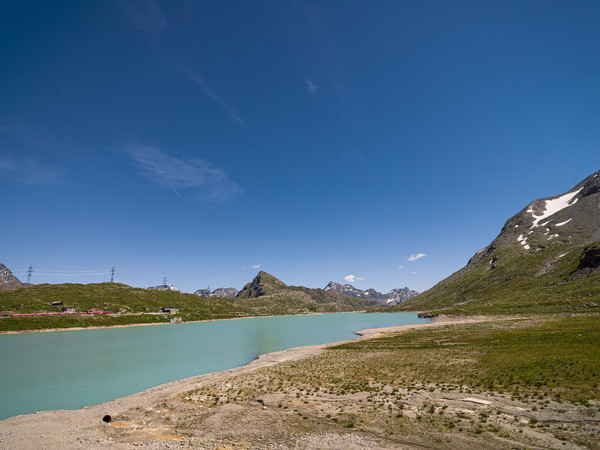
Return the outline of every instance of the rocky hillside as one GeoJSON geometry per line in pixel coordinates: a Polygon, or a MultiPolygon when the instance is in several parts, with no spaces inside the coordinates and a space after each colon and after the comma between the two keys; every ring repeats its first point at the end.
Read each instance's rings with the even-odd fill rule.
{"type": "Polygon", "coordinates": [[[26,283],[22,283],[16,276],[14,276],[10,269],[7,268],[4,264],[0,264],[0,290],[14,289],[26,286],[26,283]]]}
{"type": "Polygon", "coordinates": [[[400,309],[447,311],[451,310],[458,313],[499,313],[577,311],[592,311],[600,302],[600,171],[591,175],[566,193],[533,201],[505,223],[499,235],[486,247],[475,254],[466,266],[424,293],[395,308],[400,309]]]}
{"type": "Polygon", "coordinates": [[[237,297],[244,298],[253,298],[268,295],[288,288],[288,286],[275,277],[261,270],[254,279],[250,283],[246,284],[242,290],[237,295],[237,297]]]}
{"type": "Polygon", "coordinates": [[[349,284],[342,285],[331,280],[324,289],[326,291],[338,292],[338,293],[352,296],[358,298],[373,300],[384,305],[394,305],[402,303],[415,296],[419,293],[412,290],[407,287],[394,289],[386,294],[381,293],[373,289],[361,290],[349,284]]]}

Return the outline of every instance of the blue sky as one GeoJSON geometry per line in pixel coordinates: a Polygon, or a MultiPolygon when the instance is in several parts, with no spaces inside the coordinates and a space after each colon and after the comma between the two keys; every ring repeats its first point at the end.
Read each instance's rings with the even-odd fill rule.
{"type": "Polygon", "coordinates": [[[295,286],[322,287],[330,280],[383,291],[406,286],[422,292],[455,271],[496,236],[506,220],[536,198],[563,193],[600,167],[600,2],[531,1],[197,1],[119,0],[112,2],[3,2],[0,8],[0,226],[3,238],[0,260],[25,281],[27,267],[33,265],[32,283],[97,282],[110,280],[109,269],[116,266],[116,280],[139,287],[161,284],[163,277],[184,291],[225,286],[240,288],[262,269],[295,286]]]}

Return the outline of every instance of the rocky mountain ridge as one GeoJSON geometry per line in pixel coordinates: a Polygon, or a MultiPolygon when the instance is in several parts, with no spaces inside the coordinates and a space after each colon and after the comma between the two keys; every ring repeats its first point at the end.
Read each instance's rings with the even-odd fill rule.
{"type": "Polygon", "coordinates": [[[507,220],[500,233],[489,246],[483,249],[471,258],[468,265],[478,264],[496,250],[509,247],[518,247],[523,254],[542,251],[554,246],[585,245],[600,240],[600,207],[598,203],[600,199],[600,170],[588,177],[565,194],[535,200],[514,216],[507,220]]]}
{"type": "Polygon", "coordinates": [[[231,298],[236,297],[238,293],[237,289],[231,287],[229,288],[218,288],[212,291],[209,289],[200,289],[194,292],[194,295],[205,297],[231,298]]]}
{"type": "Polygon", "coordinates": [[[332,291],[326,291],[323,289],[313,289],[300,286],[290,286],[273,276],[261,270],[251,282],[246,284],[242,290],[237,294],[236,298],[241,299],[254,299],[264,301],[269,299],[274,302],[303,303],[310,309],[316,311],[324,305],[330,305],[327,307],[333,311],[351,308],[355,310],[364,309],[378,305],[377,302],[371,299],[364,299],[332,291]]]}
{"type": "Polygon", "coordinates": [[[362,290],[355,287],[349,284],[342,285],[331,280],[324,289],[326,291],[334,291],[343,294],[350,295],[354,297],[374,300],[383,305],[396,305],[402,303],[419,294],[417,291],[412,290],[407,287],[403,288],[396,288],[385,294],[379,292],[374,289],[362,290]]]}
{"type": "MultiPolygon", "coordinates": [[[[212,291],[209,289],[200,289],[194,292],[195,295],[206,297],[232,298],[236,297],[245,298],[251,298],[265,296],[290,287],[275,277],[261,270],[251,282],[246,284],[242,290],[238,291],[234,288],[219,288],[212,291]]],[[[320,291],[334,293],[351,296],[356,298],[374,301],[379,304],[386,305],[396,305],[405,302],[419,293],[406,287],[394,289],[385,294],[379,292],[374,289],[362,290],[355,287],[349,284],[342,285],[331,280],[323,290],[319,289],[301,288],[311,291],[320,291]]]]}
{"type": "Polygon", "coordinates": [[[21,287],[28,285],[26,283],[22,283],[4,264],[0,264],[0,290],[11,289],[15,289],[21,287]]]}
{"type": "Polygon", "coordinates": [[[506,221],[499,234],[490,244],[472,256],[467,265],[425,292],[398,307],[407,310],[453,310],[458,313],[557,312],[585,310],[597,306],[600,300],[600,171],[592,174],[565,193],[535,200],[506,221]]]}
{"type": "Polygon", "coordinates": [[[162,285],[145,288],[148,290],[170,291],[176,292],[179,293],[183,293],[182,291],[174,287],[173,285],[169,284],[164,284],[162,285]]]}

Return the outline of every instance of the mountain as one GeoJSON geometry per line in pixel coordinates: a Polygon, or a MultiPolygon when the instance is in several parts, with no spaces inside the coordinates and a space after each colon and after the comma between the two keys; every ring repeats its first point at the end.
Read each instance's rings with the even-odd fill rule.
{"type": "Polygon", "coordinates": [[[380,304],[389,305],[394,305],[402,303],[415,296],[419,293],[406,287],[394,289],[386,294],[383,294],[373,289],[369,289],[364,291],[357,288],[349,284],[342,285],[331,280],[324,289],[326,291],[331,291],[359,298],[374,300],[380,304]]]}
{"type": "Polygon", "coordinates": [[[27,284],[22,282],[15,276],[13,274],[10,269],[7,268],[4,264],[0,264],[0,290],[10,289],[14,289],[22,287],[27,286],[27,284]]]}
{"type": "Polygon", "coordinates": [[[222,298],[232,298],[237,296],[238,292],[238,290],[234,288],[230,287],[231,288],[218,288],[214,290],[213,289],[212,296],[222,298]]]}
{"type": "Polygon", "coordinates": [[[360,290],[349,284],[342,285],[336,282],[330,281],[324,289],[326,291],[330,291],[337,292],[341,294],[350,295],[354,297],[361,298],[367,298],[365,291],[360,290]]]}
{"type": "Polygon", "coordinates": [[[237,297],[244,298],[252,298],[272,294],[278,291],[286,289],[288,286],[275,277],[261,270],[254,279],[250,283],[246,284],[242,290],[237,295],[237,297]]]}
{"type": "Polygon", "coordinates": [[[155,286],[146,288],[146,289],[151,290],[158,290],[171,291],[179,293],[184,293],[172,285],[168,284],[162,284],[164,285],[155,286]]]}
{"type": "Polygon", "coordinates": [[[211,292],[210,289],[200,289],[194,292],[194,295],[205,297],[232,298],[236,297],[239,291],[234,288],[217,288],[211,292]]]}
{"type": "Polygon", "coordinates": [[[387,297],[386,299],[386,304],[393,305],[402,303],[414,297],[419,294],[419,292],[412,290],[407,287],[402,288],[397,288],[392,290],[383,296],[387,297]]]}
{"type": "Polygon", "coordinates": [[[533,201],[506,222],[499,235],[486,247],[475,254],[464,267],[429,290],[395,308],[407,310],[451,311],[457,313],[512,313],[589,311],[600,303],[600,170],[585,179],[566,193],[533,201]]]}
{"type": "Polygon", "coordinates": [[[379,305],[373,300],[360,298],[332,291],[328,291],[321,289],[312,289],[300,286],[289,286],[270,274],[262,271],[238,293],[237,298],[244,299],[251,299],[282,304],[293,305],[297,308],[302,308],[310,312],[326,312],[358,310],[379,305]]]}

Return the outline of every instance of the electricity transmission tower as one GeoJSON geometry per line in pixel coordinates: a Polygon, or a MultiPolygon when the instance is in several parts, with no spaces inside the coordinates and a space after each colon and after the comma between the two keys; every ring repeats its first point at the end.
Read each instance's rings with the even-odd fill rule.
{"type": "Polygon", "coordinates": [[[115,267],[113,266],[111,270],[111,280],[109,281],[113,282],[114,281],[115,267]]]}
{"type": "Polygon", "coordinates": [[[168,286],[167,279],[165,276],[163,279],[163,286],[166,287],[168,286]]]}
{"type": "Polygon", "coordinates": [[[27,273],[27,284],[30,284],[31,278],[32,272],[33,274],[33,269],[31,265],[30,266],[27,273]]]}

